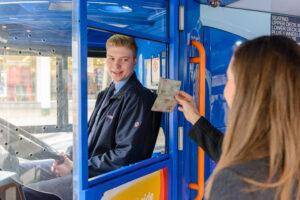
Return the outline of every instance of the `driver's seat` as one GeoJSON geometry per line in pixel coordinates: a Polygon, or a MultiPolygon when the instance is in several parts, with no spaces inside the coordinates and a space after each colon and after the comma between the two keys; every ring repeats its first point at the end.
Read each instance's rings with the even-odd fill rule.
{"type": "Polygon", "coordinates": [[[22,190],[22,186],[19,184],[15,182],[11,183],[8,183],[0,186],[0,200],[25,200],[25,198],[22,190]]]}

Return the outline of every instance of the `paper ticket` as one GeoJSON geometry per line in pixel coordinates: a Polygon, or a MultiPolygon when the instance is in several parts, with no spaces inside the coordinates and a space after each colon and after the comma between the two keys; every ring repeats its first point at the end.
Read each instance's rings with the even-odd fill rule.
{"type": "Polygon", "coordinates": [[[158,95],[151,110],[153,111],[164,112],[172,112],[177,104],[176,100],[175,100],[174,96],[178,94],[180,90],[181,82],[182,81],[172,80],[168,79],[160,78],[160,80],[157,92],[158,95]]]}
{"type": "Polygon", "coordinates": [[[181,81],[174,80],[162,78],[160,78],[159,84],[158,88],[157,93],[158,94],[169,96],[174,96],[178,94],[180,90],[181,82],[181,81]]]}

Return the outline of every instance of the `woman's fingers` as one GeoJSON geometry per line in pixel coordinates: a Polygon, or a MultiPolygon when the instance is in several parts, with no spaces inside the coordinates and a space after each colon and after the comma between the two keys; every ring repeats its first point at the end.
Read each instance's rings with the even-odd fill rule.
{"type": "Polygon", "coordinates": [[[180,91],[179,95],[176,95],[175,98],[178,104],[180,104],[182,106],[179,110],[183,112],[190,111],[188,110],[194,109],[195,105],[193,97],[182,91],[180,91]]]}
{"type": "Polygon", "coordinates": [[[187,93],[183,91],[181,91],[179,92],[179,96],[180,96],[184,99],[188,101],[194,100],[193,99],[193,97],[187,93]]]}
{"type": "Polygon", "coordinates": [[[184,102],[193,102],[194,100],[192,96],[187,93],[183,91],[180,91],[178,95],[175,96],[175,100],[176,99],[178,103],[182,105],[184,102]]]}
{"type": "Polygon", "coordinates": [[[189,96],[189,94],[181,90],[179,91],[179,95],[184,96],[189,96]]]}
{"type": "Polygon", "coordinates": [[[176,95],[175,98],[178,104],[182,105],[184,103],[184,99],[178,95],[176,95]]]}

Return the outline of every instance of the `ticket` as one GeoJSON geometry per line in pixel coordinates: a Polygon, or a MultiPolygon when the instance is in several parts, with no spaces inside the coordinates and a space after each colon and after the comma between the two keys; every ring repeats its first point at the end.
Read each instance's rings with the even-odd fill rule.
{"type": "Polygon", "coordinates": [[[151,110],[153,111],[164,112],[172,112],[177,104],[177,102],[174,97],[175,96],[179,93],[181,84],[181,81],[174,80],[162,78],[160,78],[157,94],[158,95],[151,110]]]}

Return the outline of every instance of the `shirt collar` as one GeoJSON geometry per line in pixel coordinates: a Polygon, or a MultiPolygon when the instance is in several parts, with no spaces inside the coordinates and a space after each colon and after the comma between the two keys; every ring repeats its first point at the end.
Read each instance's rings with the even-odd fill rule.
{"type": "Polygon", "coordinates": [[[124,86],[132,75],[127,78],[116,83],[114,83],[115,87],[114,94],[118,93],[120,89],[124,86]]]}

